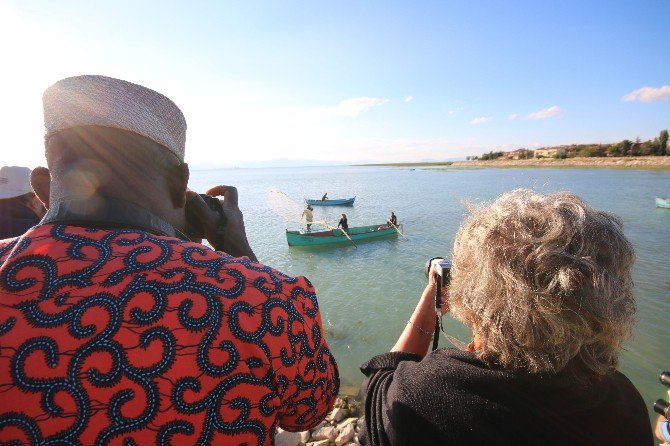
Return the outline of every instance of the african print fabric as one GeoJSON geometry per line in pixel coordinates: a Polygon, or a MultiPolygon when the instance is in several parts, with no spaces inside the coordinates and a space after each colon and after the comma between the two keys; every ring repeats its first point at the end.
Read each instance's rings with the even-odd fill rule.
{"type": "Polygon", "coordinates": [[[293,278],[246,258],[235,258],[197,244],[134,230],[105,230],[62,225],[43,225],[29,230],[22,238],[0,241],[0,442],[14,444],[120,444],[124,445],[171,444],[270,445],[276,426],[297,432],[315,426],[327,414],[339,390],[337,365],[325,341],[314,288],[305,277],[293,278]]]}

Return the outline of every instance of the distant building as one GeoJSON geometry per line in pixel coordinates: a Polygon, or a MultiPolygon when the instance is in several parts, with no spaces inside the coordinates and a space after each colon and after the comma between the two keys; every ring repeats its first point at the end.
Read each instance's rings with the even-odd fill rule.
{"type": "Polygon", "coordinates": [[[535,158],[549,158],[553,157],[558,154],[559,148],[541,148],[535,150],[534,153],[535,158]]]}
{"type": "Polygon", "coordinates": [[[533,152],[532,150],[524,149],[520,149],[512,151],[508,152],[505,152],[503,156],[504,159],[513,159],[515,160],[527,158],[532,158],[533,156],[533,152]]]}

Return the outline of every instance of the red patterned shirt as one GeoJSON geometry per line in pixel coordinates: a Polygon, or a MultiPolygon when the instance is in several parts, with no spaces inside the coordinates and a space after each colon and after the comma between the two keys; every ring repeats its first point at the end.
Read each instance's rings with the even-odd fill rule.
{"type": "Polygon", "coordinates": [[[173,444],[270,445],[275,427],[296,431],[312,428],[327,414],[339,390],[337,365],[325,341],[314,288],[305,277],[293,278],[246,258],[235,258],[197,244],[135,230],[104,230],[65,225],[43,225],[29,230],[22,238],[0,241],[0,442],[22,444],[120,444],[124,445],[173,444]]]}

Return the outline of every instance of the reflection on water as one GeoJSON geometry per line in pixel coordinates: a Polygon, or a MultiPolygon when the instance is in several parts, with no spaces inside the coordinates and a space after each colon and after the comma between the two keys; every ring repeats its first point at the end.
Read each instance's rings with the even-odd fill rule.
{"type": "MultiPolygon", "coordinates": [[[[464,203],[491,200],[503,192],[522,187],[545,191],[569,190],[581,196],[593,206],[619,215],[624,221],[626,233],[636,247],[637,259],[634,276],[638,310],[638,321],[634,338],[629,342],[623,355],[621,369],[640,389],[646,401],[653,401],[665,392],[656,378],[662,369],[670,369],[670,211],[654,208],[654,195],[670,196],[670,172],[592,169],[476,169],[415,170],[396,168],[333,167],[325,168],[240,169],[192,172],[190,188],[201,191],[214,184],[232,184],[238,187],[250,241],[260,260],[289,274],[307,276],[316,287],[327,338],[338,361],[343,382],[350,390],[357,387],[363,378],[357,367],[372,355],[388,351],[403,328],[426,282],[422,270],[426,259],[440,255],[449,256],[455,233],[465,213],[464,203]],[[392,211],[396,213],[407,237],[389,238],[368,243],[324,248],[288,249],[284,229],[298,229],[303,197],[320,196],[327,191],[330,196],[358,196],[353,207],[322,207],[318,215],[336,227],[341,212],[346,212],[350,227],[385,222],[392,211]],[[295,216],[274,212],[267,203],[267,192],[272,189],[282,191],[296,203],[295,216]]],[[[465,342],[470,340],[469,329],[447,316],[444,325],[448,333],[465,342]]],[[[445,347],[449,343],[443,338],[439,343],[445,347]]]]}

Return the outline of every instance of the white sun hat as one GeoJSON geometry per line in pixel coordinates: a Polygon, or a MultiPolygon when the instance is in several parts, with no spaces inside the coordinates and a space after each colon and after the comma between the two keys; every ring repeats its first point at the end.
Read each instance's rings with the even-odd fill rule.
{"type": "Polygon", "coordinates": [[[184,160],[186,132],[186,121],[180,109],[167,97],[146,87],[118,79],[96,75],[83,75],[60,80],[45,90],[43,97],[44,114],[46,137],[63,130],[74,127],[93,125],[116,128],[136,133],[162,145],[175,155],[180,161],[184,160]]]}
{"type": "Polygon", "coordinates": [[[33,192],[30,182],[30,177],[31,169],[26,167],[14,166],[2,166],[0,169],[0,199],[7,199],[17,197],[28,193],[33,192]]]}

